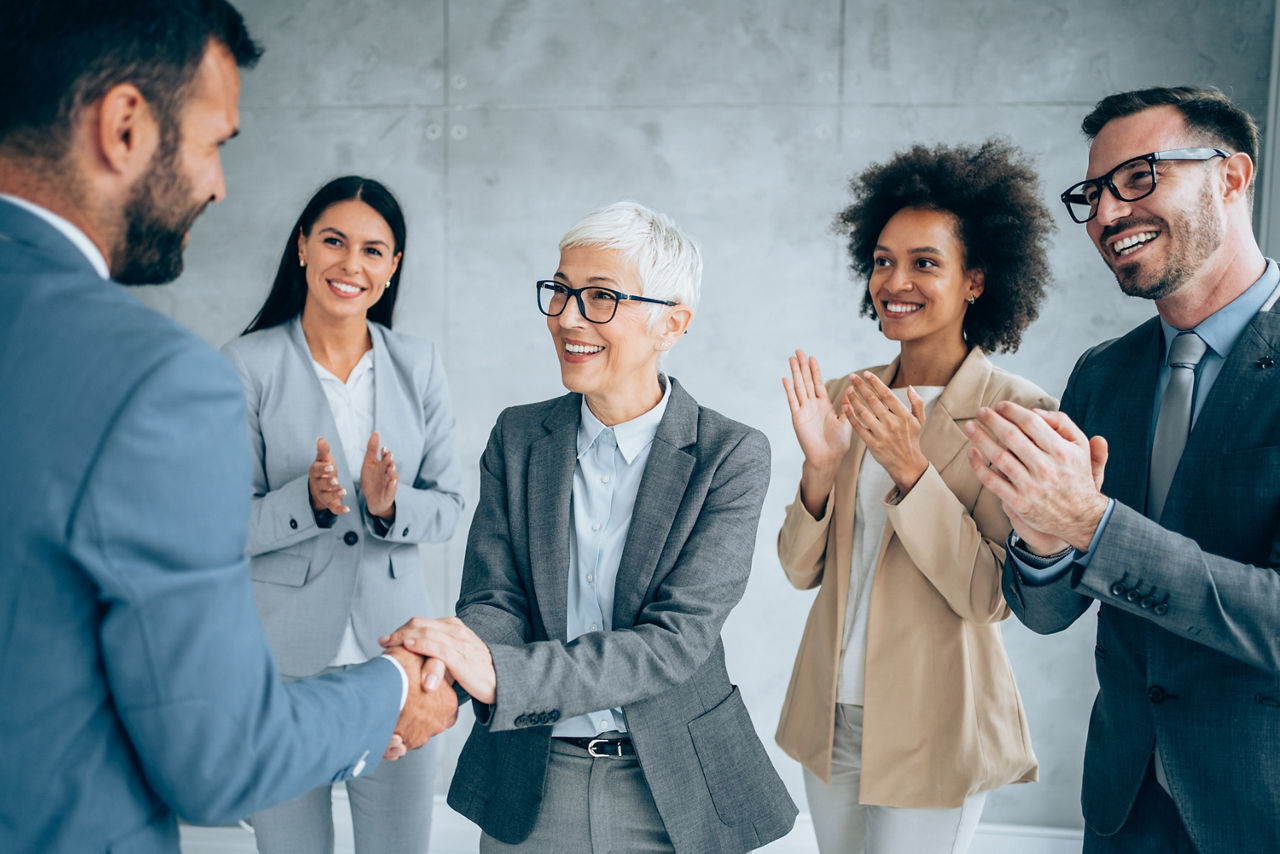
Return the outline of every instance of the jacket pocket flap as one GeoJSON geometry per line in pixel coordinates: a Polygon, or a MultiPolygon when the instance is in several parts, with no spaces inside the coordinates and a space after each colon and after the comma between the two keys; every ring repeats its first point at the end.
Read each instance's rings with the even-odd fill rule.
{"type": "Polygon", "coordinates": [[[390,571],[393,578],[405,578],[421,571],[422,558],[419,548],[414,544],[393,549],[390,554],[390,571]]]}
{"type": "Polygon", "coordinates": [[[307,580],[311,560],[304,556],[283,552],[274,552],[254,557],[251,561],[251,576],[253,580],[298,587],[303,586],[307,580]]]}

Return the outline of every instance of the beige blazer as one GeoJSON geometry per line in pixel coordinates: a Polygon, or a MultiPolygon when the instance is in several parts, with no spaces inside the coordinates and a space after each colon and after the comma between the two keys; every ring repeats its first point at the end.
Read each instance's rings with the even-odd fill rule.
{"type": "MultiPolygon", "coordinates": [[[[912,808],[955,808],[969,795],[1014,782],[1036,781],[1037,770],[1024,713],[997,624],[1011,613],[1000,590],[1004,542],[1011,528],[997,497],[982,488],[963,454],[969,443],[960,426],[981,408],[1008,399],[1029,406],[1056,409],[1056,402],[1033,384],[993,366],[975,346],[943,390],[921,433],[921,448],[931,464],[906,497],[893,490],[886,498],[888,514],[869,605],[860,803],[912,808]]],[[[821,586],[806,624],[776,734],[777,744],[819,778],[830,781],[836,687],[850,576],[855,489],[865,446],[856,436],[842,463],[823,518],[814,520],[798,498],[789,506],[778,539],[779,560],[790,582],[800,590],[821,586]]],[[[898,360],[872,370],[887,384],[897,371],[898,360]]],[[[826,383],[832,400],[839,400],[848,381],[843,378],[826,383]]]]}

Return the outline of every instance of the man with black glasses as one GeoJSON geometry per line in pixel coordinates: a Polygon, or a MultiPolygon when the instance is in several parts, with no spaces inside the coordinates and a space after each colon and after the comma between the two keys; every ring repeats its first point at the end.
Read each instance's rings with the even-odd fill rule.
{"type": "Polygon", "coordinates": [[[1215,89],[1159,88],[1113,95],[1100,101],[1081,127],[1092,141],[1086,179],[1061,194],[1069,213],[1085,228],[1126,294],[1155,300],[1158,317],[1083,354],[1067,383],[1060,414],[1032,412],[1007,403],[985,411],[966,429],[975,445],[969,459],[986,486],[1000,496],[1014,525],[1004,577],[1005,598],[1021,620],[1038,633],[1060,632],[1100,600],[1095,658],[1100,688],[1089,727],[1082,798],[1086,852],[1202,852],[1280,851],[1280,573],[1280,273],[1259,251],[1250,217],[1259,132],[1251,118],[1215,89]]]}

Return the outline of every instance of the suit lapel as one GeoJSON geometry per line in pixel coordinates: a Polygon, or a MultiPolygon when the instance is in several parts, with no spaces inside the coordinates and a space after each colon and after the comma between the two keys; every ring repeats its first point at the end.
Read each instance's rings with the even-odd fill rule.
{"type": "Polygon", "coordinates": [[[396,424],[401,423],[394,416],[394,401],[398,398],[404,400],[414,400],[417,396],[398,394],[392,387],[396,380],[382,331],[375,323],[369,322],[368,327],[372,345],[374,396],[373,430],[379,433],[380,447],[399,449],[402,454],[409,454],[409,447],[399,441],[400,437],[396,432],[396,424]]]}
{"type": "Polygon", "coordinates": [[[968,439],[962,431],[960,424],[975,417],[978,408],[983,405],[984,393],[991,377],[991,366],[980,348],[973,347],[942,391],[932,413],[926,420],[920,439],[921,451],[940,473],[968,444],[968,439]]]}
{"type": "Polygon", "coordinates": [[[548,636],[567,642],[567,595],[569,564],[569,539],[573,535],[570,511],[573,478],[576,462],[576,442],[581,396],[570,394],[561,398],[543,423],[548,433],[532,443],[528,465],[526,503],[529,520],[529,536],[530,570],[537,602],[548,636]]]}
{"type": "Polygon", "coordinates": [[[697,442],[698,405],[674,379],[668,379],[672,386],[669,400],[651,447],[639,488],[615,583],[613,627],[632,626],[644,601],[650,584],[680,508],[695,464],[695,457],[688,449],[697,442]]]}
{"type": "Polygon", "coordinates": [[[1187,449],[1197,449],[1207,444],[1230,450],[1231,440],[1238,432],[1231,426],[1244,419],[1257,418],[1257,413],[1270,410],[1273,403],[1261,404],[1257,398],[1266,389],[1276,370],[1275,361],[1280,349],[1280,315],[1273,311],[1258,314],[1245,329],[1227,357],[1220,372],[1201,409],[1188,440],[1187,449]]]}
{"type": "Polygon", "coordinates": [[[1241,439],[1258,420],[1271,418],[1276,409],[1274,380],[1280,368],[1280,314],[1269,311],[1256,314],[1229,353],[1197,417],[1170,487],[1163,522],[1169,527],[1181,530],[1179,519],[1196,512],[1194,484],[1207,477],[1212,478],[1222,452],[1240,447],[1241,439]]]}
{"type": "Polygon", "coordinates": [[[1109,442],[1109,454],[1103,487],[1105,494],[1141,512],[1145,512],[1149,461],[1153,424],[1153,402],[1161,356],[1162,335],[1158,319],[1153,317],[1147,324],[1141,325],[1131,339],[1117,341],[1115,355],[1108,360],[1106,369],[1096,381],[1090,381],[1094,391],[1084,421],[1076,420],[1088,435],[1102,434],[1109,442]]]}
{"type": "MultiPolygon", "coordinates": [[[[295,386],[285,390],[290,400],[289,418],[296,424],[316,425],[316,436],[323,437],[329,443],[340,483],[349,493],[342,501],[353,512],[357,511],[354,475],[349,469],[345,453],[328,400],[316,372],[309,348],[298,317],[289,322],[287,330],[303,379],[295,386]]],[[[314,437],[308,437],[312,442],[311,451],[314,456],[314,437]]]]}
{"type": "MultiPolygon", "coordinates": [[[[835,513],[832,521],[835,531],[835,546],[837,558],[836,592],[835,601],[843,603],[847,600],[850,581],[852,549],[853,525],[856,508],[857,485],[862,462],[866,454],[866,447],[855,431],[852,437],[851,447],[841,461],[829,501],[835,501],[835,513]]],[[[898,371],[900,359],[896,357],[887,365],[871,371],[888,386],[898,371]]],[[[848,384],[847,378],[837,386],[833,405],[840,410],[848,384]]],[[[844,607],[840,608],[841,626],[843,622],[844,607]]]]}

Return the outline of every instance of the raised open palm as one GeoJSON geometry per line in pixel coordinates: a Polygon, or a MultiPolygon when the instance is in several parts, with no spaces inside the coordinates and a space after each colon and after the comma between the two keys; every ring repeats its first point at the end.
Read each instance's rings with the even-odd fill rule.
{"type": "Polygon", "coordinates": [[[853,429],[849,419],[834,406],[827,394],[817,359],[806,355],[803,350],[797,350],[795,355],[788,359],[792,378],[783,380],[792,417],[793,427],[807,463],[818,469],[834,469],[851,446],[853,429]]]}

